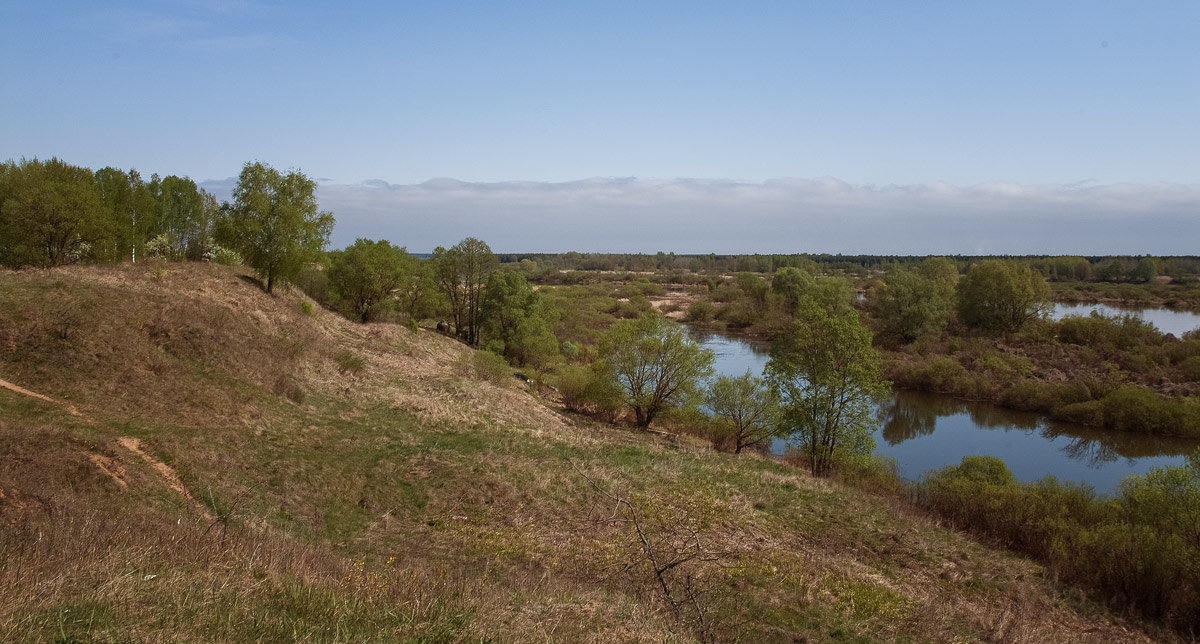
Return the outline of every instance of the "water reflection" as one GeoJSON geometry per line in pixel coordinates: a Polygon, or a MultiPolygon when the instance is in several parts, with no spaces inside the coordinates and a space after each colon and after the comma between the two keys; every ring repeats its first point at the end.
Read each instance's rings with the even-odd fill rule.
{"type": "MultiPolygon", "coordinates": [[[[1186,456],[1200,445],[1198,441],[1108,432],[1074,424],[1051,421],[1040,415],[1001,408],[987,403],[961,400],[934,394],[901,391],[879,408],[876,453],[894,459],[902,478],[917,479],[927,471],[958,464],[965,455],[989,455],[1002,459],[1019,480],[1034,481],[1051,474],[1060,480],[1089,484],[1102,494],[1115,490],[1121,478],[1131,474],[1143,474],[1155,467],[1186,464],[1186,456]]],[[[714,352],[717,375],[740,376],[747,371],[759,375],[768,358],[768,343],[694,332],[692,338],[714,352]]],[[[787,443],[778,440],[771,449],[781,454],[787,443]]]]}
{"type": "Polygon", "coordinates": [[[1184,311],[1174,311],[1162,308],[1125,308],[1102,304],[1071,304],[1055,303],[1050,314],[1051,319],[1058,320],[1069,315],[1087,317],[1094,311],[1108,317],[1117,317],[1131,315],[1155,326],[1160,332],[1173,334],[1180,338],[1185,332],[1200,328],[1200,314],[1184,311]]]}

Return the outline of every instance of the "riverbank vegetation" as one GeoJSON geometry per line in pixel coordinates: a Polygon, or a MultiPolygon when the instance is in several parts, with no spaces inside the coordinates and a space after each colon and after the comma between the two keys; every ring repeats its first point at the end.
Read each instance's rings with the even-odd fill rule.
{"type": "Polygon", "coordinates": [[[1145,475],[1126,478],[1113,498],[1098,497],[1090,487],[1061,483],[1051,477],[1033,484],[1018,483],[1001,460],[983,456],[964,457],[961,464],[928,474],[914,489],[917,504],[965,529],[1042,561],[1057,578],[1088,588],[1117,605],[1157,619],[1193,636],[1200,625],[1200,502],[1200,448],[1185,467],[1158,468],[1145,475]]]}

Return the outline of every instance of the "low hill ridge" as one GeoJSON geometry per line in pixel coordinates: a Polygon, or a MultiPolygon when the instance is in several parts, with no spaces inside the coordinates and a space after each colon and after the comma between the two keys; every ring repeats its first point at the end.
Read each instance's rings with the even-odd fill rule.
{"type": "Polygon", "coordinates": [[[294,289],[271,296],[238,270],[206,264],[135,265],[0,273],[0,378],[52,400],[0,389],[0,641],[595,641],[1150,641],[1172,635],[1144,632],[1052,582],[1040,566],[974,542],[891,503],[756,456],[714,453],[697,445],[566,416],[496,365],[448,337],[386,324],[357,325],[319,307],[294,289]]]}

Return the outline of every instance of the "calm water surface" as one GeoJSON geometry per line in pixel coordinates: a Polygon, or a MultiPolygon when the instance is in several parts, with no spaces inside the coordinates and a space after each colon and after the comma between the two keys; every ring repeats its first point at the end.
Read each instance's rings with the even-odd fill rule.
{"type": "Polygon", "coordinates": [[[1069,304],[1055,303],[1050,314],[1051,319],[1058,320],[1069,315],[1088,316],[1094,311],[1109,317],[1116,317],[1124,315],[1132,315],[1154,325],[1159,331],[1181,337],[1185,332],[1200,328],[1200,314],[1183,311],[1175,311],[1160,308],[1128,309],[1102,304],[1069,304]]]}
{"type": "MultiPolygon", "coordinates": [[[[1001,458],[1019,480],[1032,482],[1051,474],[1060,480],[1091,484],[1099,493],[1113,493],[1122,477],[1132,474],[1143,474],[1156,467],[1187,464],[1186,456],[1200,444],[1195,441],[1157,438],[1125,433],[1104,432],[1083,426],[1047,420],[1036,414],[1013,411],[984,403],[964,401],[945,396],[901,391],[879,409],[879,427],[874,434],[877,454],[895,459],[902,478],[917,479],[926,471],[959,464],[964,455],[987,455],[1001,458]]],[[[692,331],[695,340],[714,352],[716,373],[735,377],[748,371],[759,376],[768,359],[766,343],[692,331]]],[[[786,447],[786,441],[778,440],[771,449],[780,454],[786,447]]]]}

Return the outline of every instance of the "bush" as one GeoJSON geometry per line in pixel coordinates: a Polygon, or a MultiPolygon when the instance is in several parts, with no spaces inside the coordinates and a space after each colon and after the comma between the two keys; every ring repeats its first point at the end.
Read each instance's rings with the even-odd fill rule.
{"type": "Polygon", "coordinates": [[[204,259],[226,266],[241,266],[244,262],[242,257],[238,252],[219,245],[214,245],[204,252],[204,259]]]}
{"type": "Polygon", "coordinates": [[[502,356],[490,351],[475,351],[471,362],[477,377],[495,384],[503,386],[510,384],[513,377],[511,368],[502,356]]]}
{"type": "Polygon", "coordinates": [[[348,350],[343,350],[334,358],[341,373],[357,375],[365,368],[366,362],[364,358],[348,350]]]}
{"type": "Polygon", "coordinates": [[[314,309],[311,302],[305,300],[299,301],[299,307],[302,313],[307,316],[313,316],[314,312],[314,309]]]}
{"type": "Polygon", "coordinates": [[[713,304],[706,300],[698,300],[691,303],[685,316],[685,321],[695,323],[704,323],[712,321],[715,315],[716,310],[713,304]]]}
{"type": "Polygon", "coordinates": [[[1033,484],[1016,483],[1001,460],[987,457],[965,457],[959,466],[945,468],[926,476],[913,490],[918,504],[958,525],[1040,559],[1056,575],[1097,592],[1115,606],[1159,618],[1182,633],[1193,633],[1200,625],[1200,525],[1194,518],[1200,514],[1200,449],[1189,458],[1189,467],[1158,468],[1143,476],[1132,476],[1123,480],[1116,499],[1099,498],[1089,486],[1063,484],[1050,477],[1033,484]]]}
{"type": "Polygon", "coordinates": [[[175,255],[174,244],[170,233],[163,233],[146,242],[144,246],[144,251],[147,257],[168,260],[174,259],[175,255]]]}
{"type": "Polygon", "coordinates": [[[598,365],[585,366],[567,365],[560,370],[557,380],[559,390],[564,406],[571,411],[597,416],[609,421],[613,420],[623,405],[623,391],[603,371],[598,365]]]}

